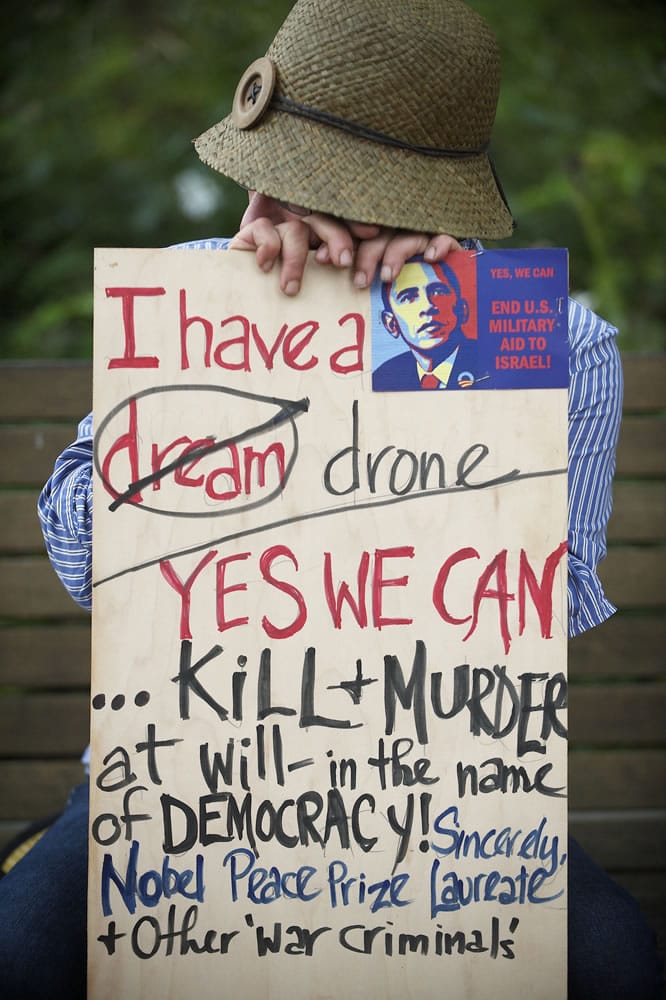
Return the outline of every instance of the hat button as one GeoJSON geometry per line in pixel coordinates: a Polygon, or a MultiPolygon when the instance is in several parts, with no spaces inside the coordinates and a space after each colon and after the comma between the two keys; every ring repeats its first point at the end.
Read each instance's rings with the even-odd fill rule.
{"type": "Polygon", "coordinates": [[[270,58],[264,56],[254,61],[246,70],[240,80],[234,96],[231,114],[232,121],[238,129],[247,129],[254,125],[260,120],[269,104],[276,83],[276,68],[270,58]]]}

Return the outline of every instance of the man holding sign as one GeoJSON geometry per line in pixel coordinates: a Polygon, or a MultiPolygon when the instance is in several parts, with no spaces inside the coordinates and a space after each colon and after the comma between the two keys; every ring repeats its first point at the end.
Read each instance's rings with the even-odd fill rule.
{"type": "MultiPolygon", "coordinates": [[[[369,287],[377,271],[385,283],[398,281],[390,294],[386,326],[409,343],[407,327],[399,326],[400,271],[416,268],[423,274],[455,249],[480,250],[478,239],[500,239],[512,233],[512,220],[487,154],[499,83],[496,42],[485,23],[459,0],[378,3],[374,0],[299,0],[265,57],[252,64],[238,86],[231,115],[196,141],[202,160],[250,190],[250,203],[231,248],[253,252],[262,272],[279,268],[281,289],[290,297],[299,292],[309,251],[319,264],[350,271],[355,288],[369,287]],[[420,254],[427,264],[410,262],[420,254]]],[[[622,388],[613,328],[573,301],[569,308],[569,636],[603,622],[614,611],[603,594],[595,569],[603,556],[622,388]]],[[[13,906],[12,927],[0,950],[0,978],[10,985],[9,997],[83,996],[85,888],[81,864],[87,820],[85,797],[79,790],[65,816],[0,887],[1,919],[13,906]],[[64,886],[69,892],[63,913],[64,886]]],[[[569,997],[654,997],[659,989],[653,942],[633,902],[571,843],[569,847],[569,997]]],[[[92,420],[83,421],[77,442],[61,457],[39,503],[50,556],[65,585],[83,606],[91,606],[92,420]]],[[[440,287],[425,292],[430,307],[446,294],[456,299],[455,327],[441,336],[442,345],[465,324],[463,301],[440,269],[440,287]]],[[[203,892],[197,870],[180,875],[167,865],[164,878],[190,899],[203,892]]],[[[422,353],[424,374],[456,360],[422,353]]],[[[244,888],[252,861],[245,851],[233,885],[244,888]]],[[[459,814],[451,809],[441,837],[455,838],[459,814]]],[[[306,895],[309,876],[300,872],[284,874],[284,885],[301,884],[306,895]]],[[[342,896],[345,871],[335,869],[331,891],[342,896]]],[[[212,240],[190,245],[195,249],[225,249],[228,241],[212,240]]],[[[384,891],[400,907],[400,885],[390,880],[384,891]]],[[[420,278],[404,287],[419,288],[420,278]]]]}

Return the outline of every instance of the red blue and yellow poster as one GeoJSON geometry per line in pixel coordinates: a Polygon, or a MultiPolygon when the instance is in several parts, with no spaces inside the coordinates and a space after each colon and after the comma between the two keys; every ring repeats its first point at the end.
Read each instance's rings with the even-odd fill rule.
{"type": "Polygon", "coordinates": [[[430,264],[421,259],[408,262],[394,283],[376,283],[373,289],[374,334],[373,347],[373,389],[380,391],[407,391],[420,388],[453,390],[490,389],[559,388],[567,385],[567,251],[556,249],[536,251],[463,251],[450,255],[446,262],[430,264]]]}

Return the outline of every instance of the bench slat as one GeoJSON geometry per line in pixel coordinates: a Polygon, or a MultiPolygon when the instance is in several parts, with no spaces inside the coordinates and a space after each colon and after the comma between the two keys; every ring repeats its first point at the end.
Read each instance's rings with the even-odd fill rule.
{"type": "Polygon", "coordinates": [[[48,625],[12,626],[0,629],[0,685],[20,685],[24,688],[87,688],[90,682],[91,633],[89,620],[83,619],[80,623],[52,626],[48,625]]]}
{"type": "Polygon", "coordinates": [[[666,451],[666,419],[661,416],[642,416],[628,415],[623,417],[617,451],[617,476],[622,477],[662,477],[664,472],[664,455],[666,451]]]}
{"type": "Polygon", "coordinates": [[[662,542],[666,540],[666,482],[618,481],[613,488],[613,511],[608,528],[608,538],[610,543],[627,542],[662,542]]]}
{"type": "Polygon", "coordinates": [[[621,610],[609,620],[569,642],[569,681],[621,677],[625,679],[666,677],[666,657],[662,654],[666,644],[666,625],[663,614],[632,616],[621,610]]]}
{"type": "MultiPolygon", "coordinates": [[[[85,360],[12,362],[4,359],[0,364],[0,419],[26,419],[45,417],[60,419],[70,417],[76,419],[90,410],[92,391],[92,364],[85,360]]],[[[662,355],[623,355],[624,389],[624,406],[628,412],[642,412],[657,411],[663,408],[666,379],[666,358],[662,355]]]]}
{"type": "MultiPolygon", "coordinates": [[[[90,646],[90,620],[83,616],[79,621],[62,625],[38,625],[10,626],[0,630],[0,684],[21,684],[27,687],[61,687],[86,686],[89,682],[90,646]]],[[[660,616],[635,618],[620,613],[601,626],[575,638],[569,645],[569,676],[572,681],[621,677],[628,680],[634,678],[653,679],[666,676],[666,660],[663,656],[666,626],[660,616]]]]}
{"type": "Polygon", "coordinates": [[[622,358],[624,381],[624,407],[625,411],[642,412],[663,410],[666,381],[666,355],[630,355],[624,354],[622,358]]]}
{"type": "MultiPolygon", "coordinates": [[[[613,489],[614,502],[608,535],[610,543],[651,542],[666,542],[666,483],[656,482],[637,482],[619,481],[613,489]]],[[[18,553],[43,552],[43,542],[36,511],[39,488],[16,488],[0,490],[0,523],[4,524],[0,544],[5,551],[18,553]]]]}
{"type": "Polygon", "coordinates": [[[647,682],[639,684],[616,683],[607,685],[573,685],[569,690],[569,700],[570,738],[572,745],[581,747],[658,746],[664,743],[664,719],[666,715],[666,685],[658,682],[647,682]]]}
{"type": "Polygon", "coordinates": [[[52,472],[56,458],[76,438],[76,424],[57,425],[39,424],[29,425],[5,425],[0,427],[0,451],[3,456],[3,461],[0,465],[0,486],[34,486],[40,489],[52,472]]]}
{"type": "MultiPolygon", "coordinates": [[[[69,420],[56,424],[45,424],[42,416],[42,422],[31,424],[5,424],[0,427],[0,445],[5,459],[0,469],[0,484],[31,484],[40,486],[49,474],[58,455],[76,436],[77,420],[69,420]]],[[[628,416],[623,419],[617,455],[617,473],[618,477],[649,478],[660,477],[663,473],[664,454],[666,450],[666,419],[660,416],[628,416]]],[[[79,419],[86,415],[86,410],[79,413],[79,419]]]]}
{"type": "Polygon", "coordinates": [[[0,698],[0,756],[8,758],[80,756],[89,740],[89,697],[85,694],[59,693],[34,695],[14,694],[3,694],[0,698]]]}
{"type": "MultiPolygon", "coordinates": [[[[580,747],[629,746],[643,747],[663,743],[663,719],[666,714],[666,684],[647,683],[641,685],[615,684],[607,686],[589,685],[572,687],[570,694],[571,743],[580,747]]],[[[63,693],[34,695],[6,694],[0,697],[0,756],[33,756],[43,751],[46,755],[56,755],[62,739],[68,741],[59,754],[76,753],[78,747],[87,742],[88,718],[88,697],[84,694],[63,693]]]]}
{"type": "Polygon", "coordinates": [[[608,597],[615,605],[622,608],[663,607],[666,603],[666,560],[660,547],[647,547],[620,545],[609,548],[608,556],[599,566],[599,574],[608,597]]]}
{"type": "Polygon", "coordinates": [[[666,756],[662,750],[630,750],[572,751],[569,756],[569,780],[570,808],[580,810],[630,808],[666,808],[666,756]]]}
{"type": "Polygon", "coordinates": [[[44,553],[44,543],[37,513],[37,502],[39,491],[35,489],[18,489],[14,490],[0,490],[0,523],[4,526],[0,542],[0,550],[4,553],[44,553]]]}
{"type": "MultiPolygon", "coordinates": [[[[666,807],[666,783],[664,779],[664,755],[659,751],[631,751],[573,752],[570,758],[570,802],[572,810],[666,807]]],[[[29,759],[4,761],[0,773],[0,819],[28,819],[57,810],[64,801],[70,788],[84,778],[78,754],[75,759],[33,760],[29,759]]]]}
{"type": "MultiPolygon", "coordinates": [[[[620,607],[628,608],[649,607],[663,607],[666,603],[666,561],[658,548],[615,546],[600,567],[600,574],[610,600],[620,607]]],[[[34,615],[37,607],[41,616],[70,615],[72,603],[59,583],[47,559],[36,556],[21,557],[0,559],[0,573],[12,581],[11,591],[0,594],[0,615],[22,618],[34,615]]]]}
{"type": "Polygon", "coordinates": [[[88,361],[71,361],[3,362],[0,366],[0,420],[52,419],[59,421],[70,419],[77,421],[91,410],[92,390],[92,364],[88,361]]]}
{"type": "Polygon", "coordinates": [[[666,841],[666,813],[655,811],[653,815],[642,811],[623,810],[610,814],[600,813],[596,815],[571,813],[569,828],[571,834],[598,864],[610,871],[633,871],[664,870],[664,855],[663,846],[666,841]]]}
{"type": "Polygon", "coordinates": [[[84,770],[80,760],[60,759],[44,761],[12,761],[3,763],[0,773],[0,820],[29,820],[60,811],[66,803],[70,791],[74,785],[81,783],[85,777],[84,770]]]}
{"type": "Polygon", "coordinates": [[[87,614],[70,597],[56,575],[46,555],[0,559],[0,578],[6,581],[11,581],[11,586],[4,586],[0,592],[0,617],[19,619],[47,618],[71,619],[87,614]]]}

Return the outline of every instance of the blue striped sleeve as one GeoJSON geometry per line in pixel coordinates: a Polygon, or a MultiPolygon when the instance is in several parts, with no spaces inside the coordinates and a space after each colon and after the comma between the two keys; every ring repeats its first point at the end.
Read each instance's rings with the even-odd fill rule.
{"type": "Polygon", "coordinates": [[[183,249],[206,250],[220,250],[227,249],[232,240],[230,238],[212,237],[210,238],[182,243],[168,246],[168,249],[183,249]]]}
{"type": "Polygon", "coordinates": [[[568,536],[569,558],[568,581],[568,631],[571,638],[608,619],[616,609],[605,597],[597,569],[606,554],[606,531],[612,505],[611,485],[615,469],[615,456],[621,416],[623,383],[615,328],[575,301],[569,300],[569,366],[570,374],[568,430],[569,465],[568,492],[568,536]]]}
{"type": "Polygon", "coordinates": [[[92,601],[92,414],[79,423],[77,440],[57,458],[53,472],[41,493],[38,502],[38,512],[48,555],[57,574],[70,595],[85,609],[90,610],[92,601]]]}

